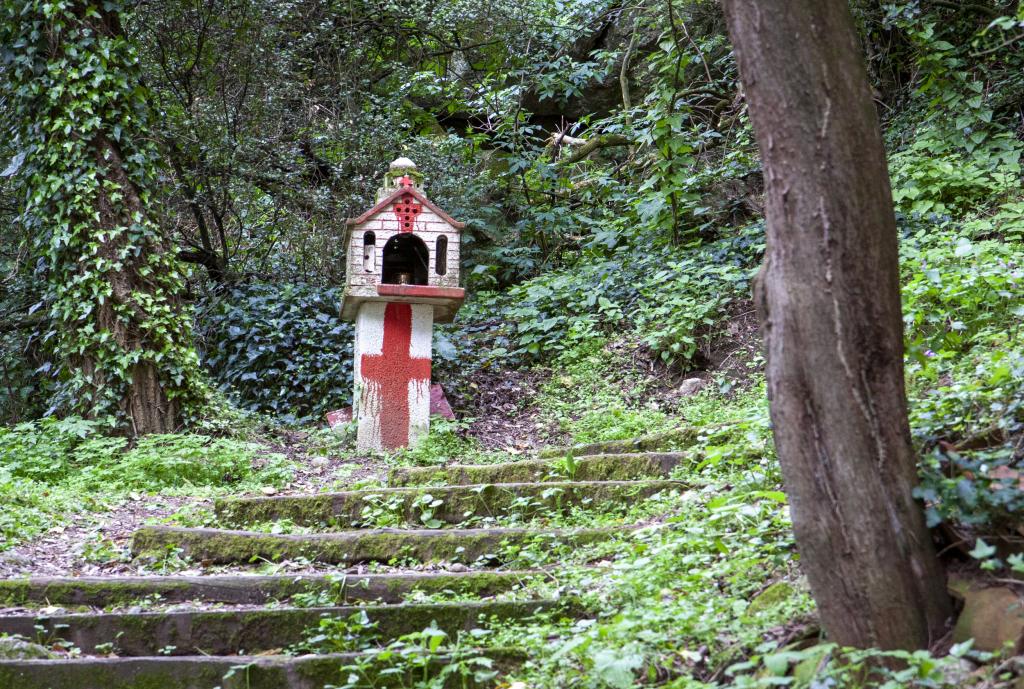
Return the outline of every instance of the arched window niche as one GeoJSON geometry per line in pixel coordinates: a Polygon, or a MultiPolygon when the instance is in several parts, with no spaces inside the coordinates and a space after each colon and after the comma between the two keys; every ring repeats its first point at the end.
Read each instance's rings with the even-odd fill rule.
{"type": "Polygon", "coordinates": [[[410,233],[402,233],[392,237],[384,244],[382,259],[382,284],[405,284],[428,285],[429,254],[425,243],[418,237],[410,233]]]}

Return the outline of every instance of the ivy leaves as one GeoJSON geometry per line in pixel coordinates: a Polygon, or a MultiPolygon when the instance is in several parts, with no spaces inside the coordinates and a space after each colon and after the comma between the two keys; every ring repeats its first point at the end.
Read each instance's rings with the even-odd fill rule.
{"type": "Polygon", "coordinates": [[[185,274],[165,247],[151,192],[159,185],[159,157],[149,135],[148,91],[141,85],[137,54],[121,31],[123,7],[122,3],[44,2],[37,0],[6,0],[0,4],[0,43],[11,47],[1,56],[8,76],[2,87],[9,106],[6,123],[15,136],[21,160],[9,167],[25,195],[21,217],[38,258],[37,275],[46,281],[47,326],[42,334],[56,383],[50,410],[78,413],[139,433],[173,428],[181,417],[190,417],[205,400],[205,390],[191,343],[189,319],[177,296],[183,291],[185,274]]]}
{"type": "Polygon", "coordinates": [[[351,396],[352,368],[352,326],[339,320],[340,291],[298,284],[274,285],[258,284],[214,296],[202,311],[200,325],[205,335],[204,362],[219,383],[231,391],[243,408],[272,413],[290,421],[301,420],[348,404],[351,396]]]}

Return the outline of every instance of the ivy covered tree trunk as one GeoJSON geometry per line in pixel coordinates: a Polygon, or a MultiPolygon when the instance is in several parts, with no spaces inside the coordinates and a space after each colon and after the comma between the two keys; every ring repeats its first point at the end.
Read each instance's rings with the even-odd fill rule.
{"type": "Polygon", "coordinates": [[[951,613],[944,576],[912,490],[916,481],[916,460],[910,439],[903,369],[903,344],[896,227],[884,148],[859,45],[846,0],[724,0],[727,19],[763,163],[766,184],[767,252],[757,292],[767,358],[767,378],[776,446],[784,474],[801,560],[828,635],[839,644],[890,649],[926,648],[944,634],[951,613]]]}
{"type": "Polygon", "coordinates": [[[9,123],[24,161],[18,174],[25,191],[23,221],[36,239],[40,273],[45,274],[51,329],[44,339],[50,350],[57,384],[53,408],[107,421],[134,435],[172,431],[201,403],[205,391],[191,337],[190,316],[179,300],[186,276],[165,245],[150,192],[158,182],[156,150],[149,135],[147,92],[140,83],[138,60],[121,27],[121,4],[74,1],[62,4],[35,0],[3,0],[2,33],[9,123]]]}

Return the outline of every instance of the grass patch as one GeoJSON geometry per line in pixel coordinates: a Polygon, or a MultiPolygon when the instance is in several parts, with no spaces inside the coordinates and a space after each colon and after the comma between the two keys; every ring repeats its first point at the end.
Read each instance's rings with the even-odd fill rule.
{"type": "Polygon", "coordinates": [[[0,519],[1,549],[6,549],[68,519],[74,513],[106,509],[133,493],[203,496],[256,489],[267,485],[281,487],[293,477],[294,465],[282,455],[266,452],[260,445],[231,439],[189,434],[148,435],[131,446],[126,438],[104,436],[98,424],[78,418],[43,420],[0,429],[0,498],[6,506],[0,519]]]}

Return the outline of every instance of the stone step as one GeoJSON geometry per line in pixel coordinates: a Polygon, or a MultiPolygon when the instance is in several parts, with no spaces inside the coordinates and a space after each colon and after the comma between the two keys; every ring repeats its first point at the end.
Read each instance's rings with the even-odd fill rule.
{"type": "Polygon", "coordinates": [[[401,602],[411,592],[430,594],[441,592],[488,597],[511,589],[538,576],[539,572],[478,572],[446,573],[252,575],[117,577],[40,577],[0,580],[0,607],[51,606],[83,606],[101,608],[134,605],[146,598],[151,603],[155,597],[162,603],[197,601],[243,605],[256,605],[274,601],[285,601],[298,594],[322,594],[338,605],[354,601],[401,602]]]}
{"type": "Polygon", "coordinates": [[[364,614],[374,626],[368,633],[387,641],[434,626],[453,637],[459,632],[478,627],[481,617],[507,620],[523,618],[540,611],[551,610],[557,603],[550,601],[507,602],[501,601],[349,606],[306,608],[276,608],[172,611],[164,612],[77,614],[51,616],[23,615],[0,615],[0,634],[18,635],[50,644],[57,640],[67,641],[86,655],[113,653],[120,656],[189,655],[237,655],[282,650],[305,641],[315,633],[322,618],[348,619],[355,614],[364,614]]]}
{"type": "Polygon", "coordinates": [[[389,473],[389,485],[397,487],[436,485],[458,485],[524,483],[543,481],[572,481],[595,482],[627,481],[666,477],[675,466],[687,459],[683,452],[655,453],[604,454],[576,458],[571,464],[563,459],[540,459],[489,465],[451,465],[439,467],[410,467],[394,469],[389,473]]]}
{"type": "Polygon", "coordinates": [[[696,428],[682,427],[670,431],[627,439],[596,442],[563,447],[545,447],[538,453],[541,458],[563,457],[571,452],[576,457],[606,454],[628,454],[650,452],[676,451],[691,447],[699,436],[696,428]]]}
{"type": "Polygon", "coordinates": [[[363,515],[366,510],[383,510],[386,516],[404,523],[421,523],[431,519],[455,525],[471,517],[501,516],[515,512],[523,518],[563,512],[580,505],[627,507],[658,492],[681,488],[681,483],[663,480],[653,481],[606,481],[490,484],[449,486],[433,488],[396,488],[304,495],[220,499],[214,505],[219,524],[229,527],[242,527],[248,524],[287,519],[298,525],[331,525],[351,528],[365,524],[374,515],[363,515]]]}
{"type": "Polygon", "coordinates": [[[387,563],[395,559],[410,558],[420,562],[448,561],[469,564],[482,557],[499,561],[503,544],[524,545],[539,539],[575,546],[601,541],[629,531],[630,528],[547,530],[500,528],[482,529],[378,529],[304,535],[277,535],[247,531],[159,526],[147,526],[134,533],[131,551],[134,556],[159,558],[176,549],[184,556],[204,564],[246,564],[262,560],[275,562],[302,558],[319,563],[352,565],[369,562],[387,563]]]}
{"type": "MultiPolygon", "coordinates": [[[[238,656],[218,657],[196,656],[120,658],[98,657],[50,660],[0,661],[0,689],[215,689],[317,689],[344,684],[346,676],[340,669],[357,661],[361,654],[354,653],[295,656],[238,656]]],[[[488,657],[496,657],[496,669],[505,669],[522,661],[512,653],[488,651],[488,657]]],[[[468,678],[453,677],[445,686],[454,689],[479,689],[481,685],[468,678]]],[[[445,657],[439,657],[434,661],[435,673],[445,666],[445,657]]],[[[382,680],[377,686],[393,686],[390,682],[403,681],[391,674],[386,685],[382,680]]],[[[376,681],[380,668],[370,672],[367,681],[376,681]]],[[[408,675],[400,686],[412,686],[414,678],[408,675]]],[[[415,677],[422,679],[424,673],[421,669],[415,677]]]]}

